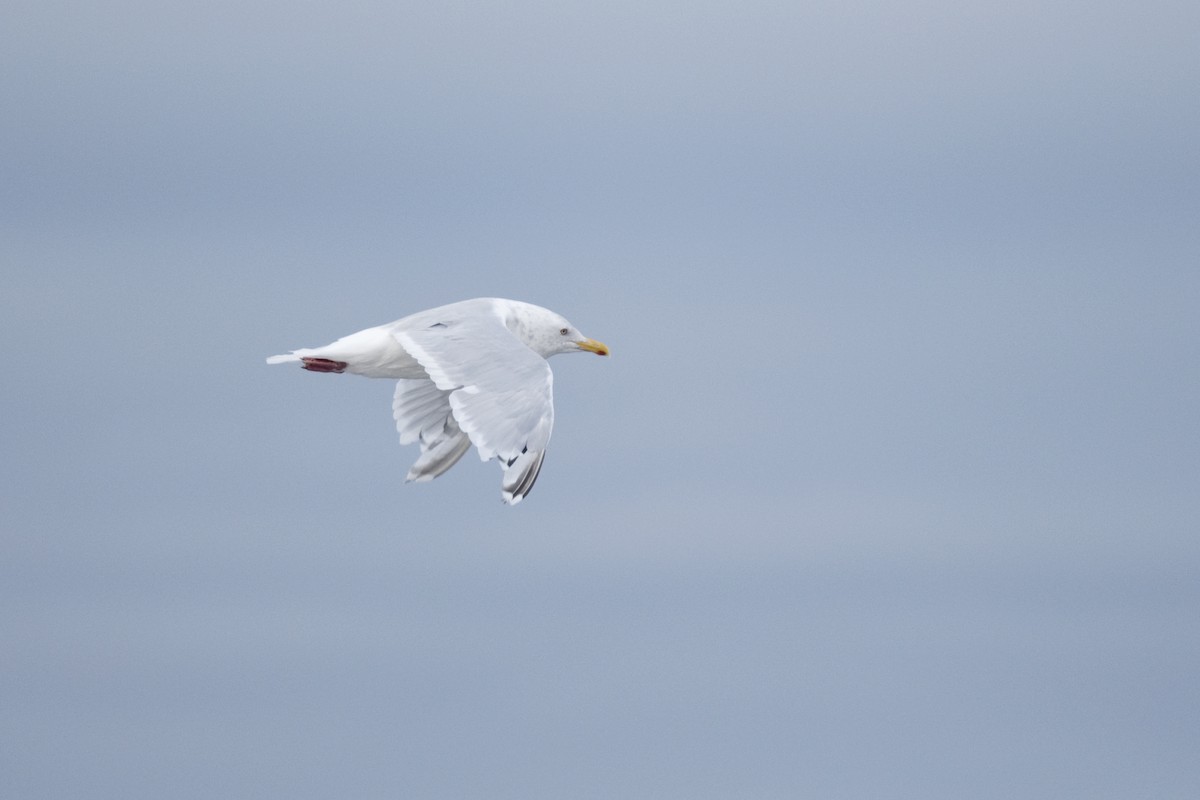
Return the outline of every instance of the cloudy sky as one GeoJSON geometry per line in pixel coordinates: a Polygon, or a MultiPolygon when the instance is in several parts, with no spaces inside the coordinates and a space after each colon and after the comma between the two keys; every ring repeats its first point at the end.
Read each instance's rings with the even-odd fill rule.
{"type": "Polygon", "coordinates": [[[1191,798],[1200,795],[1200,47],[1200,7],[1187,2],[649,2],[567,3],[69,2],[13,0],[0,14],[0,333],[9,346],[0,404],[0,796],[26,798],[1191,798]],[[395,443],[388,382],[265,366],[263,358],[456,300],[493,294],[547,305],[613,348],[613,358],[557,357],[555,437],[536,490],[516,509],[499,502],[500,470],[471,456],[434,484],[403,485],[414,452],[395,443]]]}

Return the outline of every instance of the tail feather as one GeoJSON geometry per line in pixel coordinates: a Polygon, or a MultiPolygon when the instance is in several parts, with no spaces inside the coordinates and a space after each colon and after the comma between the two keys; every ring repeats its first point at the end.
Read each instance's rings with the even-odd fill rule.
{"type": "Polygon", "coordinates": [[[267,358],[265,363],[272,364],[276,364],[294,362],[299,362],[302,358],[294,352],[293,353],[276,355],[267,358]]]}

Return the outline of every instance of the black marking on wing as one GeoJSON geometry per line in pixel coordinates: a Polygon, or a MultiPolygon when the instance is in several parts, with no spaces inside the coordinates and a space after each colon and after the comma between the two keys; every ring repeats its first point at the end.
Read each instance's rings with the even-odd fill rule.
{"type": "Polygon", "coordinates": [[[527,446],[523,446],[521,453],[513,457],[506,462],[506,466],[511,467],[520,456],[526,453],[528,449],[527,446]]]}

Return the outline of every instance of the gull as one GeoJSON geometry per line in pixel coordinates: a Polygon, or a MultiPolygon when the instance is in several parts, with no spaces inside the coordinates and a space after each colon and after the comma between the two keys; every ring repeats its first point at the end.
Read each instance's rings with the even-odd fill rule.
{"type": "Polygon", "coordinates": [[[585,336],[561,315],[530,303],[497,298],[476,298],[419,312],[390,323],[353,333],[322,347],[301,349],[267,358],[267,364],[298,363],[303,369],[323,373],[344,373],[398,380],[392,406],[401,444],[419,443],[422,452],[407,474],[407,482],[428,482],[450,469],[473,444],[482,461],[498,460],[503,471],[502,500],[514,506],[530,492],[542,466],[553,425],[552,373],[546,359],[559,353],[588,352],[607,357],[607,345],[585,336]]]}

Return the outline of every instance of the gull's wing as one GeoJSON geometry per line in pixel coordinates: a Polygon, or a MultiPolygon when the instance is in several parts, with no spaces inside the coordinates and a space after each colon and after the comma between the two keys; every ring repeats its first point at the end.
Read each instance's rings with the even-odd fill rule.
{"type": "Polygon", "coordinates": [[[552,374],[546,360],[514,337],[494,308],[474,306],[459,310],[457,305],[435,310],[444,312],[436,316],[421,314],[421,319],[392,331],[398,342],[426,371],[435,388],[446,396],[455,423],[477,448],[482,459],[500,458],[503,466],[502,497],[507,503],[518,503],[532,487],[541,467],[553,425],[552,374]]]}
{"type": "Polygon", "coordinates": [[[420,482],[429,481],[443,473],[455,464],[470,447],[470,440],[461,430],[453,416],[448,397],[450,393],[439,389],[429,379],[402,379],[397,382],[393,403],[393,415],[396,422],[401,444],[409,444],[420,441],[421,454],[408,473],[406,480],[420,482]]]}

